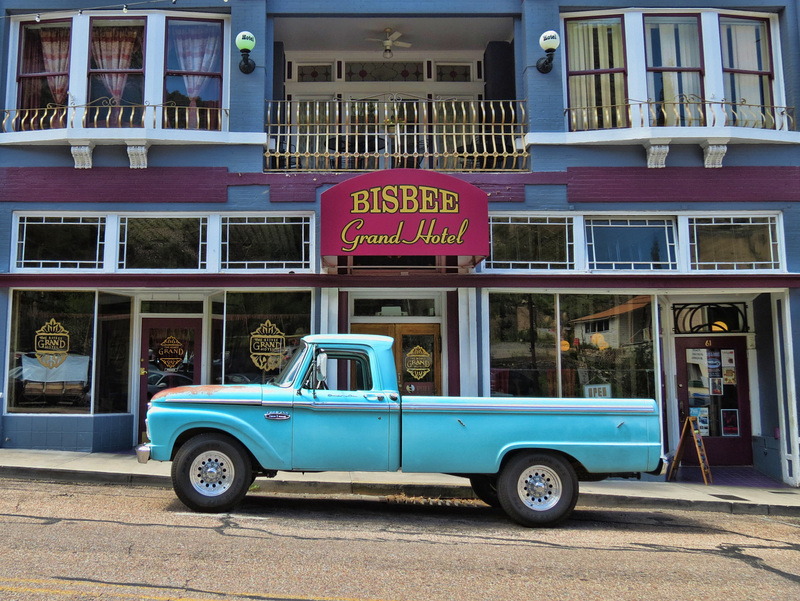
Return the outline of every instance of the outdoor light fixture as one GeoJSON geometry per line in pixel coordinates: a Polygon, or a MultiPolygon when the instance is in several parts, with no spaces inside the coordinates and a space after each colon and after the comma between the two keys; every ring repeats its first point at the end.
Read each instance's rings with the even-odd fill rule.
{"type": "Polygon", "coordinates": [[[544,73],[549,73],[552,69],[553,56],[555,51],[560,46],[560,39],[559,34],[555,31],[551,30],[545,32],[540,36],[539,43],[542,49],[546,52],[546,56],[537,61],[536,66],[539,72],[544,73]]]}
{"type": "Polygon", "coordinates": [[[236,37],[235,42],[237,47],[241,52],[242,59],[239,64],[239,68],[241,72],[247,74],[251,73],[255,70],[256,64],[249,56],[250,51],[255,47],[255,36],[248,31],[241,31],[236,37]]]}

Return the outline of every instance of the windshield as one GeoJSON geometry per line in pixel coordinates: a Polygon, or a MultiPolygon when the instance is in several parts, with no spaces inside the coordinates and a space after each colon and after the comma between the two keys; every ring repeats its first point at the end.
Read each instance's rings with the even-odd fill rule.
{"type": "Polygon", "coordinates": [[[285,387],[290,385],[294,380],[298,370],[300,369],[302,362],[302,358],[305,354],[308,345],[304,342],[300,342],[302,343],[294,349],[293,354],[285,364],[282,370],[276,378],[271,383],[275,385],[285,387]]]}

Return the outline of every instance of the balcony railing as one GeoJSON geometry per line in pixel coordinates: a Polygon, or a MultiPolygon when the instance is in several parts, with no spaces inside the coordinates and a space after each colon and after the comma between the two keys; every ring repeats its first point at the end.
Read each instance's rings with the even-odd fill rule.
{"type": "Polygon", "coordinates": [[[523,142],[526,129],[524,102],[517,101],[407,100],[358,99],[354,100],[307,101],[300,100],[268,102],[266,129],[269,145],[266,155],[266,171],[315,171],[368,170],[398,168],[421,168],[442,171],[488,171],[505,170],[522,171],[528,169],[528,154],[523,142]]]}
{"type": "Polygon", "coordinates": [[[597,106],[571,107],[564,112],[568,117],[570,131],[581,131],[635,127],[660,127],[664,126],[683,127],[737,127],[787,131],[796,131],[796,124],[793,107],[751,104],[744,102],[710,101],[686,94],[675,101],[643,101],[629,100],[626,104],[597,106]]]}
{"type": "Polygon", "coordinates": [[[221,131],[228,118],[228,110],[217,108],[180,106],[173,103],[155,105],[147,104],[118,104],[109,98],[103,98],[84,105],[49,105],[45,108],[4,110],[0,111],[0,133],[49,130],[80,127],[85,128],[157,128],[168,129],[206,131],[221,131]]]}

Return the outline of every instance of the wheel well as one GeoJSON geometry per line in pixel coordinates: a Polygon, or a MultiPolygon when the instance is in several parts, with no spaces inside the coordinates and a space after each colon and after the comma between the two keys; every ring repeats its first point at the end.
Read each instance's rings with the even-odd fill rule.
{"type": "Polygon", "coordinates": [[[502,458],[500,468],[498,475],[502,471],[506,464],[514,457],[520,454],[530,452],[538,452],[558,456],[570,463],[580,481],[581,476],[588,476],[589,474],[583,465],[576,459],[572,456],[564,452],[547,448],[523,448],[510,451],[502,458]]]}
{"type": "Polygon", "coordinates": [[[180,434],[174,443],[171,454],[171,459],[173,461],[179,449],[189,440],[201,434],[214,434],[226,437],[239,443],[246,451],[250,459],[251,464],[255,470],[260,468],[259,463],[248,447],[235,437],[229,433],[219,429],[211,428],[194,428],[186,431],[180,434]]]}

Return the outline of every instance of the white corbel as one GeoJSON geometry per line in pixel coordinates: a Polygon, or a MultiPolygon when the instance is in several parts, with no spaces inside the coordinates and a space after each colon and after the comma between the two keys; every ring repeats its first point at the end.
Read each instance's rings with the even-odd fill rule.
{"type": "Polygon", "coordinates": [[[651,141],[644,144],[647,154],[647,168],[664,168],[667,156],[669,152],[669,146],[668,141],[651,141]]]}
{"type": "Polygon", "coordinates": [[[90,143],[81,144],[73,143],[71,146],[71,152],[74,162],[74,167],[77,169],[92,169],[92,155],[94,144],[90,143]]]}
{"type": "Polygon", "coordinates": [[[727,144],[723,143],[716,143],[709,140],[702,143],[701,144],[704,154],[704,164],[705,168],[721,168],[724,157],[727,151],[727,144]]]}
{"type": "Polygon", "coordinates": [[[128,143],[127,150],[131,170],[132,169],[146,169],[148,166],[147,160],[148,146],[147,144],[136,144],[128,143]]]}

